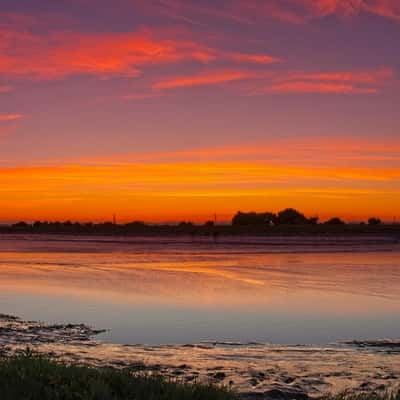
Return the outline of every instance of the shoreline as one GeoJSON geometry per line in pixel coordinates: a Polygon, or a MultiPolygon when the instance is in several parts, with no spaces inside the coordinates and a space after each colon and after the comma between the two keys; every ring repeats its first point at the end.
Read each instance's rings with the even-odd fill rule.
{"type": "Polygon", "coordinates": [[[184,252],[196,250],[219,254],[223,252],[227,254],[312,254],[335,253],[367,253],[400,252],[400,236],[384,235],[330,235],[324,236],[318,235],[276,236],[221,236],[216,239],[209,236],[172,235],[150,236],[92,235],[70,234],[28,234],[24,233],[12,234],[0,234],[0,253],[15,252],[36,252],[40,251],[59,252],[66,252],[65,246],[69,246],[67,251],[72,253],[85,251],[102,253],[117,249],[122,252],[135,252],[138,248],[141,252],[145,248],[150,249],[155,248],[157,252],[166,253],[175,250],[184,252]]]}
{"type": "Polygon", "coordinates": [[[193,238],[206,237],[217,240],[223,237],[279,237],[304,236],[319,237],[344,236],[378,237],[387,236],[395,238],[400,241],[400,223],[374,225],[350,223],[341,225],[320,224],[262,225],[206,225],[186,223],[175,225],[149,225],[142,223],[137,223],[122,225],[107,223],[92,224],[68,223],[43,224],[39,226],[25,224],[0,225],[0,235],[13,234],[51,235],[84,236],[110,236],[133,237],[181,237],[188,236],[193,238]]]}
{"type": "Polygon", "coordinates": [[[158,346],[109,344],[96,339],[96,335],[105,331],[94,329],[82,324],[63,324],[49,325],[34,321],[24,321],[14,316],[0,315],[0,355],[6,356],[25,349],[28,345],[33,350],[57,360],[73,364],[101,367],[105,366],[122,369],[160,374],[168,379],[179,379],[185,382],[198,382],[229,386],[243,396],[254,396],[271,391],[281,394],[290,395],[294,398],[319,397],[330,394],[336,394],[346,391],[353,393],[388,390],[396,386],[400,377],[400,341],[362,341],[323,346],[286,346],[259,344],[241,345],[212,342],[195,345],[164,345],[158,346]]]}

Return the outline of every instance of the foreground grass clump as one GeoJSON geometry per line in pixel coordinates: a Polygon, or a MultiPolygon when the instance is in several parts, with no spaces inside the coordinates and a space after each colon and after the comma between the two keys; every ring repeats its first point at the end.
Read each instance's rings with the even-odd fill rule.
{"type": "Polygon", "coordinates": [[[69,366],[55,362],[38,355],[28,353],[0,360],[0,400],[126,400],[231,400],[236,397],[226,390],[207,385],[195,384],[184,384],[167,381],[161,377],[152,376],[134,375],[128,371],[123,371],[107,368],[98,369],[79,366],[69,366]]]}

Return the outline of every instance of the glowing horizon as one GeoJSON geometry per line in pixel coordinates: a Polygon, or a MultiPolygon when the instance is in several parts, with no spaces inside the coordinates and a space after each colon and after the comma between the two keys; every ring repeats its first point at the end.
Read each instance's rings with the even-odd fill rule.
{"type": "Polygon", "coordinates": [[[280,151],[281,143],[267,146],[232,147],[156,153],[134,154],[89,159],[37,166],[0,167],[3,183],[1,188],[3,211],[16,210],[15,198],[21,210],[17,219],[36,220],[60,220],[99,221],[110,220],[110,216],[117,214],[120,222],[139,220],[156,223],[188,220],[199,222],[211,219],[217,213],[221,222],[228,222],[236,211],[276,211],[288,207],[296,207],[310,216],[319,215],[323,220],[337,215],[348,220],[364,220],[375,215],[391,222],[396,215],[392,213],[400,192],[396,184],[400,175],[400,159],[397,155],[400,147],[393,144],[390,153],[384,144],[370,143],[364,148],[355,148],[353,144],[314,142],[313,146],[307,141],[303,143],[295,142],[291,145],[287,141],[285,151],[280,151]],[[320,150],[323,163],[316,157],[310,160],[310,154],[320,150]],[[358,202],[356,213],[352,208],[354,200],[358,202]],[[338,162],[345,166],[339,167],[338,162]]]}

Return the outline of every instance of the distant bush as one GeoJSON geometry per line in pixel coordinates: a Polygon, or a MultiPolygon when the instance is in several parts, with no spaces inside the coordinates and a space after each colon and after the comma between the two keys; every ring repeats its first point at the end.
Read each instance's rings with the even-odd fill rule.
{"type": "Polygon", "coordinates": [[[277,216],[277,224],[294,225],[301,225],[308,224],[309,220],[301,213],[295,209],[291,208],[287,208],[287,209],[280,211],[277,216]]]}
{"type": "Polygon", "coordinates": [[[372,218],[369,218],[368,223],[370,225],[378,225],[382,223],[382,221],[378,218],[374,217],[370,217],[372,218]]]}
{"type": "Polygon", "coordinates": [[[295,209],[291,208],[288,208],[281,211],[277,214],[270,212],[257,213],[255,212],[239,212],[233,217],[232,221],[232,225],[301,225],[310,224],[315,225],[319,222],[317,217],[309,218],[306,217],[301,213],[295,209]]]}
{"type": "Polygon", "coordinates": [[[268,212],[261,213],[251,212],[244,213],[239,211],[232,219],[232,225],[265,225],[265,224],[269,225],[275,223],[277,218],[275,214],[268,212]]]}
{"type": "Polygon", "coordinates": [[[330,225],[344,225],[345,223],[345,222],[341,220],[341,219],[337,217],[334,217],[330,219],[325,222],[325,224],[330,225]]]}

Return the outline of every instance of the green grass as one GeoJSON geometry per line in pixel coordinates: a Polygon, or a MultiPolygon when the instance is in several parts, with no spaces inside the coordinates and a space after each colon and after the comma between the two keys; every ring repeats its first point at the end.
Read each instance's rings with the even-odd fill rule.
{"type": "Polygon", "coordinates": [[[149,376],[134,374],[127,370],[119,370],[108,368],[94,368],[79,366],[70,366],[50,360],[28,351],[21,355],[0,359],[0,400],[7,400],[129,400],[232,400],[236,398],[234,394],[225,389],[203,384],[185,384],[166,380],[158,376],[149,376]]]}

